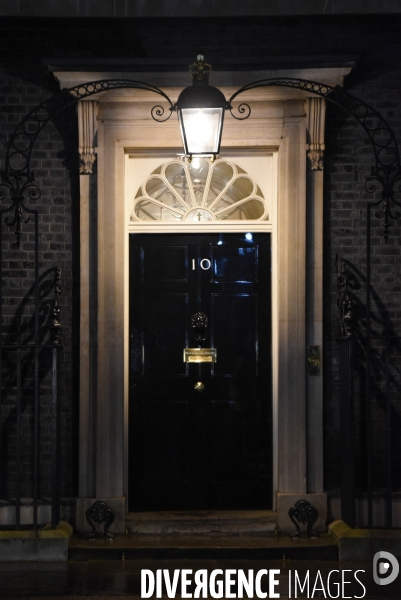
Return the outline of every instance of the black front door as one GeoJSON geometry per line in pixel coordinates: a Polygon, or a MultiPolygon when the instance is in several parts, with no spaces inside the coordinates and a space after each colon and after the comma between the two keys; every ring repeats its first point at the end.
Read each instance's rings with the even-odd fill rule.
{"type": "Polygon", "coordinates": [[[129,510],[250,509],[271,508],[272,484],[271,319],[271,283],[270,234],[130,234],[130,359],[129,510]],[[217,361],[209,363],[183,362],[183,350],[189,348],[216,348],[217,361]]]}

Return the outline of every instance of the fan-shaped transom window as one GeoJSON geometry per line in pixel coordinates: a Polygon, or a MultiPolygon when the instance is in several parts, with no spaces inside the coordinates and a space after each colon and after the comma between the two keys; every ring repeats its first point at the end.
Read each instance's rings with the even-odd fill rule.
{"type": "Polygon", "coordinates": [[[130,209],[130,222],[156,221],[199,222],[222,220],[238,221],[247,220],[263,221],[269,218],[267,201],[257,183],[239,166],[230,160],[220,159],[214,162],[206,158],[196,158],[190,163],[183,159],[174,159],[163,163],[150,174],[138,189],[132,201],[130,209]]]}

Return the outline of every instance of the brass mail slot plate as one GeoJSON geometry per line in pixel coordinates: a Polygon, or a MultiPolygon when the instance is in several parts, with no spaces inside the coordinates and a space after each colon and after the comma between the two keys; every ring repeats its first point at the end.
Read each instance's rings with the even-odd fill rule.
{"type": "Polygon", "coordinates": [[[217,350],[213,348],[201,348],[203,349],[195,348],[184,348],[183,361],[186,363],[208,363],[217,362],[217,350]]]}

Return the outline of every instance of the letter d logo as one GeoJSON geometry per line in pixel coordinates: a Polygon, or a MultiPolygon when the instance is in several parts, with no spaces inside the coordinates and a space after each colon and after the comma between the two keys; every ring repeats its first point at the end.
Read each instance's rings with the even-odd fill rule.
{"type": "Polygon", "coordinates": [[[373,577],[376,584],[381,585],[387,585],[392,583],[397,577],[399,573],[399,565],[398,561],[395,556],[388,552],[381,551],[376,553],[373,559],[373,577]]]}

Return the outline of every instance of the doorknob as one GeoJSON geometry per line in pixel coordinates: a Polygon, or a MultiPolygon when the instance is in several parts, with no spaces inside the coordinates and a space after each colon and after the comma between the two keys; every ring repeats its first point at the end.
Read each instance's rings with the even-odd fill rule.
{"type": "Polygon", "coordinates": [[[199,393],[203,392],[205,390],[205,386],[203,382],[196,382],[194,386],[194,390],[199,393]]]}

